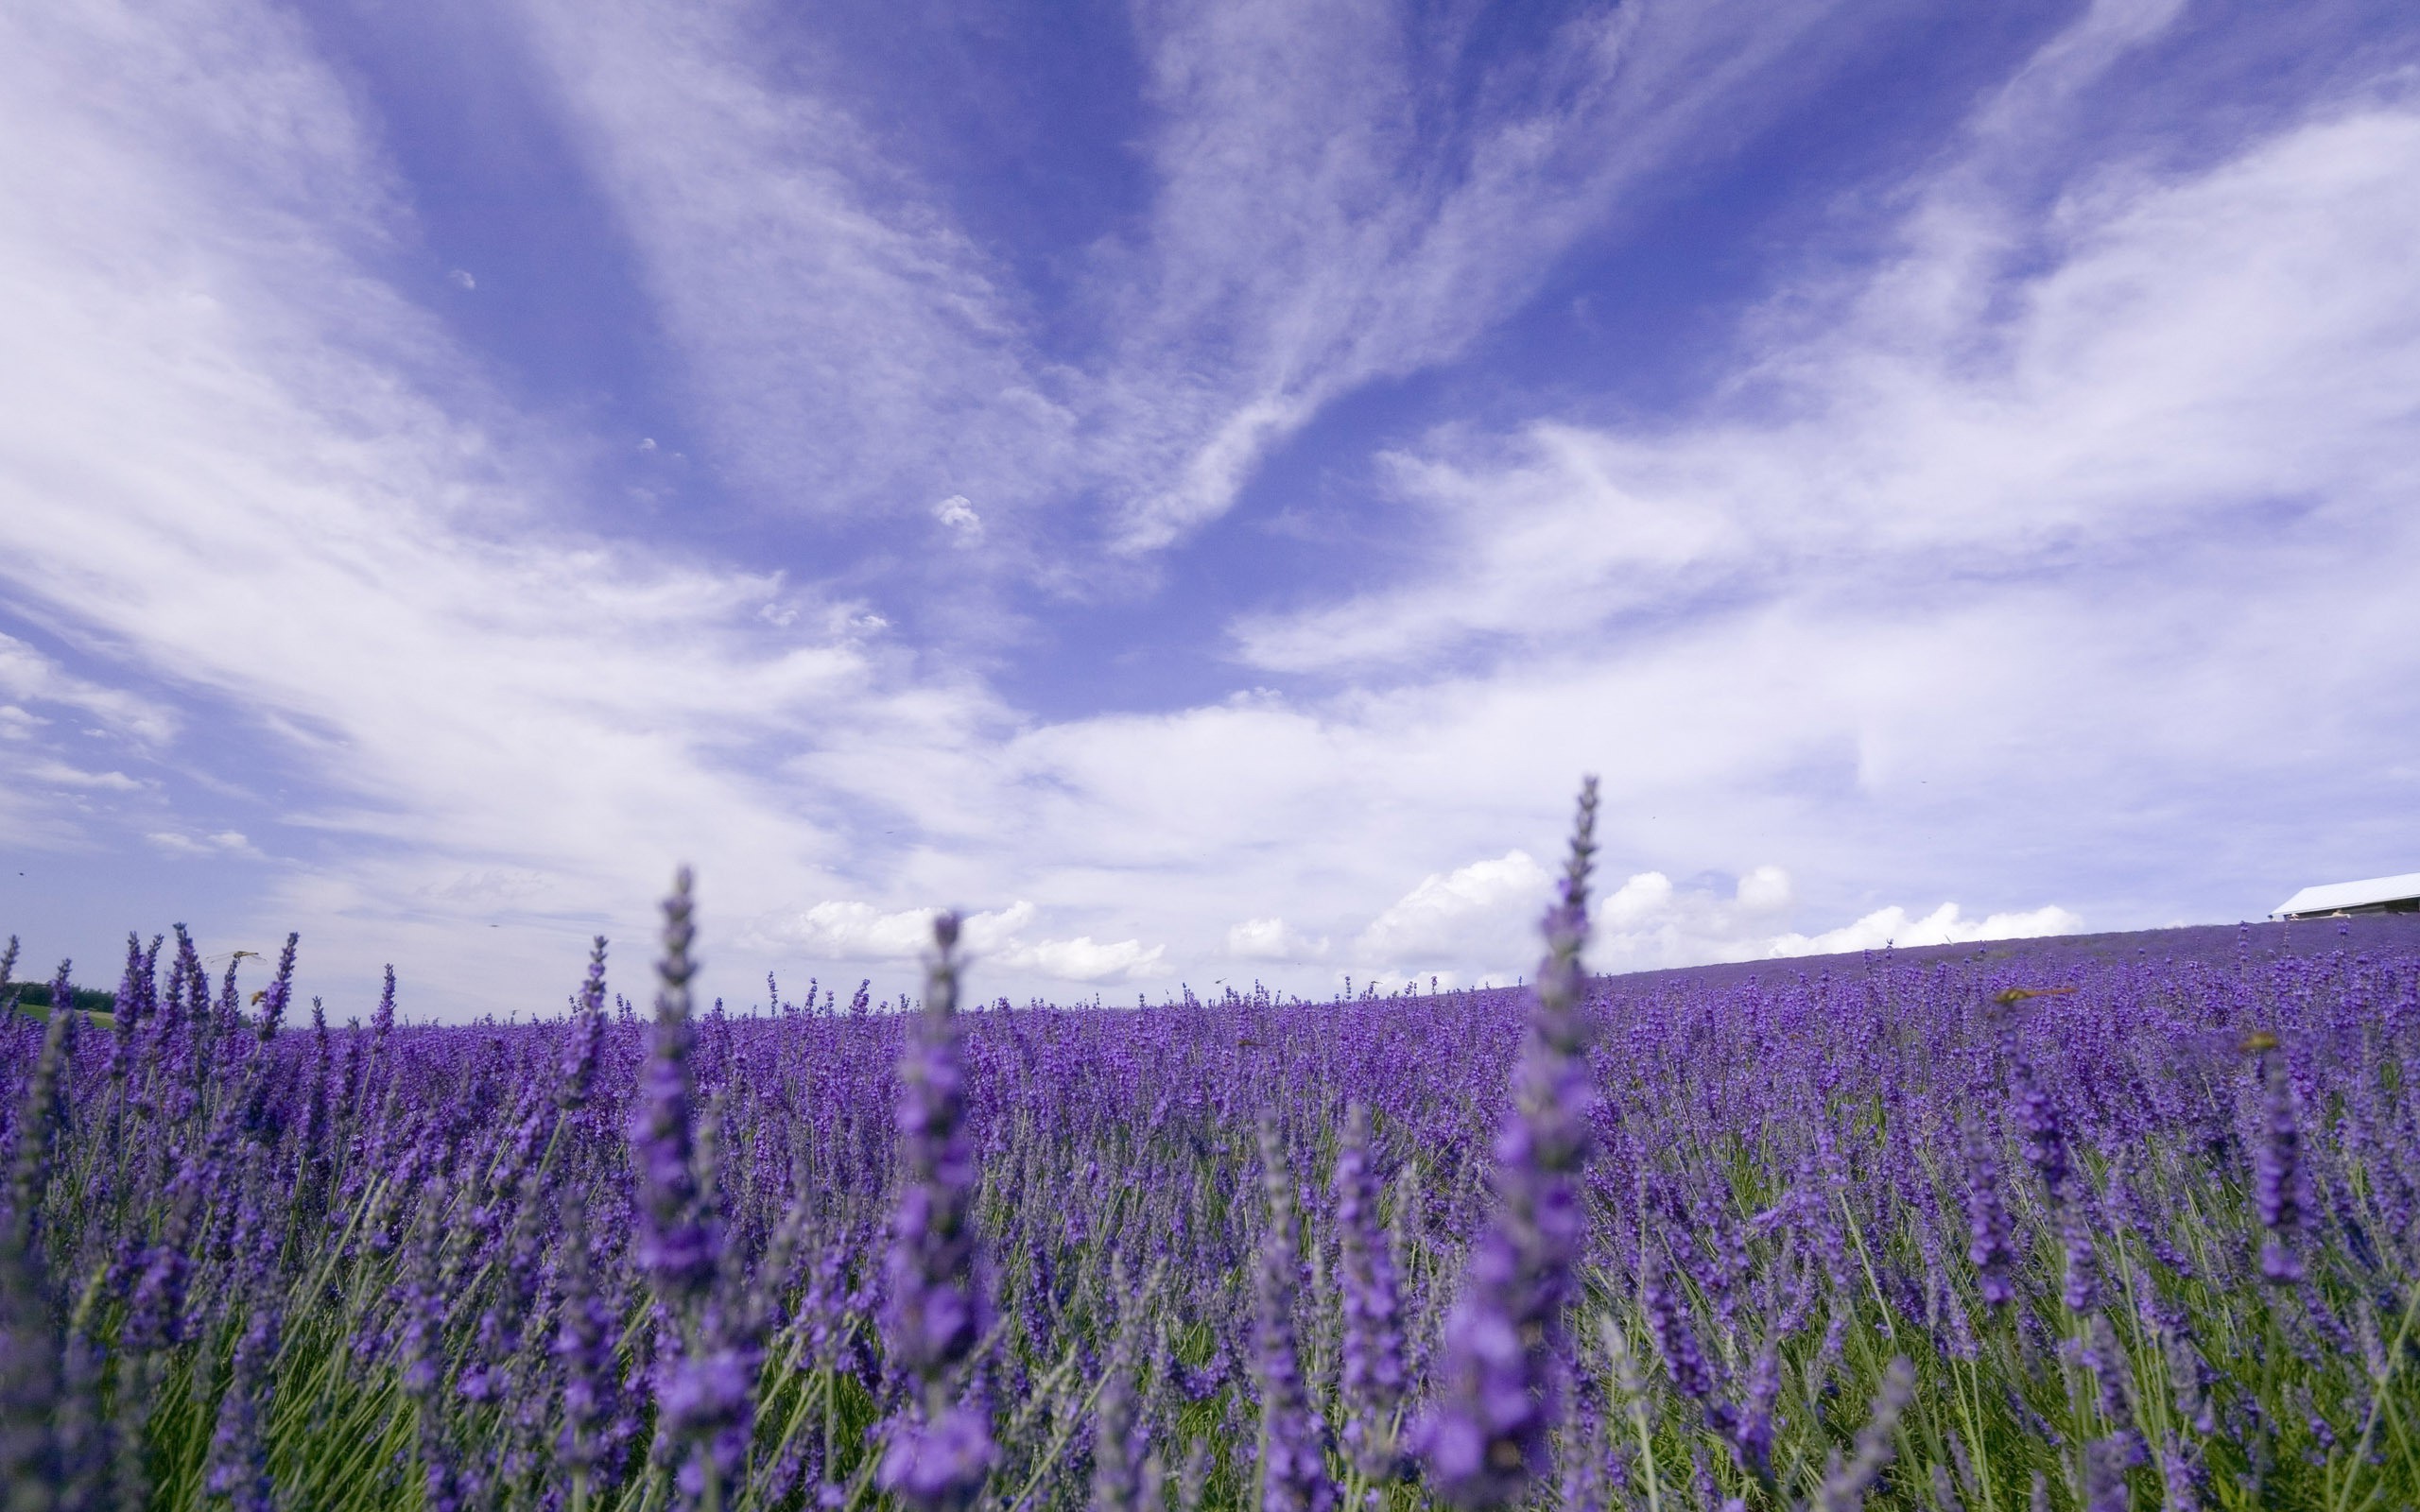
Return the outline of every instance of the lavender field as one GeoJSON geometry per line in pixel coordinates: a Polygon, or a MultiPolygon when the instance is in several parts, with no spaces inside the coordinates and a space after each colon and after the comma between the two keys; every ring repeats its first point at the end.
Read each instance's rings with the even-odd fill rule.
{"type": "Polygon", "coordinates": [[[183,936],[130,943],[112,1022],[10,1015],[0,1031],[8,1173],[0,1252],[0,1506],[30,1508],[1584,1507],[1589,1508],[2409,1508],[2420,1503],[2420,933],[2394,919],[1903,953],[1607,980],[1584,975],[1585,823],[1531,988],[1305,1003],[1256,992],[1127,1011],[987,1004],[944,919],[921,1010],[885,1014],[820,987],[738,1013],[692,1004],[693,921],[684,882],[644,990],[598,950],[567,1011],[455,1028],[399,1024],[396,989],[372,1009],[291,1002],[292,945],[256,1006],[183,936]]]}

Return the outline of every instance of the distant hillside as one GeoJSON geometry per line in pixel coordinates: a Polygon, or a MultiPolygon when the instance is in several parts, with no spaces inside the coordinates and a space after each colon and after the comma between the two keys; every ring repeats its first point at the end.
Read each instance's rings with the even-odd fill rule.
{"type": "MultiPolygon", "coordinates": [[[[2147,961],[2231,959],[2240,948],[2258,955],[2287,954],[2318,955],[2335,952],[2420,954],[2420,915],[2386,914],[2291,922],[2207,925],[1893,949],[1889,957],[1898,964],[1952,961],[2020,966],[2040,973],[2047,985],[2070,964],[2105,963],[2135,957],[2147,961]]],[[[1609,980],[1619,989],[1690,984],[1729,986],[1758,979],[1779,981],[1857,973],[1886,954],[1879,951],[1758,960],[1617,974],[1609,980]]]]}
{"type": "MultiPolygon", "coordinates": [[[[37,1018],[46,1018],[52,1004],[52,992],[49,985],[42,983],[15,983],[0,992],[0,1005],[8,1005],[12,999],[17,1009],[37,1018]]],[[[73,988],[71,991],[71,1006],[85,1012],[104,1017],[112,1015],[116,997],[112,991],[85,988],[73,988]]]]}

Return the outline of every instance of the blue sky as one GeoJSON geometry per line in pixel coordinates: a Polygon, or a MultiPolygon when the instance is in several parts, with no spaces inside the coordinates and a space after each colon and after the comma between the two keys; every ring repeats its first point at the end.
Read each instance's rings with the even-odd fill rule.
{"type": "Polygon", "coordinates": [[[0,927],[105,983],[125,933],[187,920],[212,952],[304,935],[304,986],[348,1015],[390,959],[423,1016],[551,1009],[602,931],[635,992],[657,896],[677,861],[699,867],[710,987],[745,1001],[765,974],[907,987],[925,909],[969,909],[980,993],[1115,1000],[1258,978],[1289,989],[1518,975],[1579,773],[1601,772],[1608,799],[1597,964],[1615,969],[1997,934],[2255,918],[2298,885],[2420,866],[2420,20],[2402,6],[1803,4],[816,4],[176,2],[20,8],[1,20],[0,523],[0,927]]]}

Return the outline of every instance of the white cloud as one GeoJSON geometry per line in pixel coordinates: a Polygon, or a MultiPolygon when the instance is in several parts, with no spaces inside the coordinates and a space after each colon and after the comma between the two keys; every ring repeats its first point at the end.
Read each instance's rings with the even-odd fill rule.
{"type": "Polygon", "coordinates": [[[241,832],[229,831],[199,835],[171,831],[147,833],[145,838],[164,852],[179,857],[212,857],[233,855],[257,858],[261,853],[241,832]]]}
{"type": "Polygon", "coordinates": [[[780,942],[807,957],[847,960],[911,960],[931,950],[934,909],[915,909],[886,913],[859,901],[826,901],[807,908],[796,920],[774,933],[780,942]]]}
{"type": "Polygon", "coordinates": [[[1990,223],[1966,175],[1950,173],[1910,217],[1907,250],[1821,321],[1801,312],[1774,338],[1736,412],[1665,431],[1621,433],[1544,421],[1508,442],[1396,457],[1395,485],[1436,525],[1435,570],[1347,602],[1240,626],[1240,651],[1254,665],[1297,670],[1408,664],[1478,641],[1546,642],[1633,616],[1853,581],[1963,576],[1984,582],[2092,558],[2141,560],[2173,540],[2219,536],[2291,507],[2336,530],[2372,528],[2414,480],[2410,443],[2420,383],[2420,271],[2405,253],[2420,233],[2420,108],[2380,103],[2323,112],[2201,173],[2162,179],[2137,174],[2080,188],[2023,232],[1990,223]]]}
{"type": "MultiPolygon", "coordinates": [[[[873,960],[906,961],[921,958],[932,949],[935,908],[885,911],[864,902],[834,900],[817,903],[792,919],[756,927],[752,934],[763,941],[807,956],[859,961],[873,960]]],[[[1019,902],[1004,909],[963,916],[960,936],[969,951],[981,955],[1012,945],[1019,933],[1035,919],[1036,910],[1030,902],[1019,902]]]]}
{"type": "MultiPolygon", "coordinates": [[[[1144,980],[1167,974],[1164,946],[1146,946],[1136,939],[1099,943],[1089,937],[1028,940],[1024,936],[1040,915],[1034,904],[1021,900],[1006,908],[965,915],[960,921],[970,977],[977,979],[1001,972],[1034,973],[1058,981],[1091,985],[1111,980],[1144,980]]],[[[827,960],[895,963],[918,960],[930,954],[935,909],[883,910],[857,901],[826,901],[793,918],[752,930],[749,944],[812,966],[827,960]]]]}
{"type": "MultiPolygon", "coordinates": [[[[1471,17],[1426,17],[1374,0],[1331,9],[1180,2],[1141,8],[1131,17],[1146,70],[1148,199],[1129,231],[1092,249],[1079,312],[1110,336],[1074,360],[1038,339],[1024,291],[952,212],[950,185],[926,180],[887,129],[769,48],[745,7],[531,0],[534,45],[569,106],[573,138],[620,212],[720,450],[765,498],[811,511],[853,514],[961,487],[983,498],[994,534],[1023,539],[1043,506],[1089,490],[1110,500],[1112,542],[1129,553],[1155,550],[1224,510],[1269,450],[1342,392],[1454,356],[1529,297],[1575,241],[1605,223],[1642,178],[1708,146],[1705,128],[1764,119],[1833,64],[1839,41],[1813,36],[1838,7],[1796,6],[1785,17],[1746,2],[1586,9],[1512,67],[1471,17]]],[[[1071,590],[1108,569],[1036,548],[1021,567],[1071,590]]]]}
{"type": "Polygon", "coordinates": [[[129,793],[144,790],[145,783],[119,771],[88,771],[56,761],[36,762],[22,769],[22,774],[30,782],[62,787],[129,793]]]}
{"type": "MultiPolygon", "coordinates": [[[[26,643],[0,632],[0,693],[26,703],[44,703],[77,710],[98,720],[113,730],[147,746],[160,746],[176,735],[179,722],[172,711],[153,700],[69,673],[26,643]]],[[[43,721],[28,710],[12,706],[7,717],[11,730],[27,731],[43,721]]]]}
{"type": "Polygon", "coordinates": [[[1762,954],[1775,957],[1845,953],[1894,945],[1904,948],[2079,933],[2084,926],[2081,916],[2054,904],[2029,911],[1995,914],[1979,920],[1964,919],[1957,903],[1945,902],[1920,919],[1895,904],[1865,915],[1854,923],[1813,936],[1787,935],[1772,939],[1762,954]]]}
{"type": "Polygon", "coordinates": [[[1495,941],[1522,938],[1524,924],[1542,908],[1551,890],[1551,878],[1529,854],[1516,849],[1498,858],[1475,862],[1444,873],[1433,873],[1374,918],[1355,942],[1357,950],[1366,959],[1407,967],[1462,957],[1495,941]]]}
{"type": "Polygon", "coordinates": [[[476,281],[472,273],[457,267],[448,274],[448,281],[460,289],[467,291],[475,290],[476,281]]]}
{"type": "Polygon", "coordinates": [[[1011,966],[1028,966],[1058,980],[1095,985],[1112,980],[1147,981],[1171,974],[1164,963],[1166,949],[1160,945],[1146,947],[1135,939],[1097,943],[1087,936],[1071,939],[1041,941],[1010,954],[1003,963],[1011,966]]]}
{"type": "Polygon", "coordinates": [[[983,521],[964,495],[953,495],[935,506],[933,511],[934,518],[951,532],[955,545],[965,547],[980,544],[984,535],[983,521]]]}
{"type": "MultiPolygon", "coordinates": [[[[587,530],[551,434],[496,396],[436,321],[374,276],[408,230],[355,99],[280,8],[224,0],[135,23],[78,9],[0,22],[0,135],[45,146],[0,160],[0,284],[25,290],[0,366],[0,577],[89,678],[0,641],[0,684],[43,760],[142,774],[134,758],[44,747],[67,712],[220,781],[230,814],[147,814],[130,835],[241,833],[278,862],[224,923],[249,939],[303,928],[314,962],[399,962],[422,1009],[556,1003],[596,929],[641,972],[651,895],[678,859],[699,862],[708,971],[737,985],[818,949],[911,973],[922,899],[1022,897],[982,938],[971,991],[1069,981],[1211,979],[1266,942],[1337,942],[1310,977],[1505,979],[1530,969],[1564,797],[1582,769],[1606,777],[1600,968],[1751,953],[1892,896],[2022,906],[2053,896],[2098,921],[2265,907],[2317,830],[2410,762],[2420,610],[2411,592],[2416,123],[2394,99],[2356,101],[2232,153],[2082,181],[2048,211],[1917,184],[1904,249],[1879,276],[1793,287],[1752,335],[1757,368],[1707,413],[1619,431],[1562,422],[1408,448],[1397,473],[1436,561],[1387,592],[1240,627],[1244,652],[1268,665],[1386,674],[1152,714],[1029,719],[891,627],[872,604],[683,550],[587,530]],[[741,925],[836,899],[794,937],[741,925]],[[171,686],[192,714],[125,690],[171,686]]],[[[1489,112],[1459,165],[1396,201],[1374,196],[1421,152],[1391,133],[1401,70],[1354,15],[1236,8],[1147,17],[1167,112],[1147,149],[1172,167],[1111,279],[1143,312],[1082,392],[1040,399],[988,263],[908,185],[835,177],[866,139],[742,67],[724,20],[616,4],[547,32],[710,420],[765,488],[862,490],[910,511],[964,487],[1005,543],[1046,482],[1119,479],[1129,543],[1168,539],[1216,508],[1255,455],[1340,385],[1437,360],[1513,304],[1605,196],[1791,52],[1778,29],[1728,63],[1728,35],[1761,11],[1630,9],[1571,63],[1572,110],[1489,112]],[[1591,207],[1568,169],[1637,126],[1591,207]],[[955,426],[993,403],[1036,421],[955,426]],[[786,423],[835,397],[821,431],[786,423]],[[1272,188],[1265,224],[1233,211],[1272,188]]],[[[2049,928],[2065,916],[1952,913],[1888,927],[2049,928]]],[[[9,833],[58,837],[0,782],[9,833]]]]}
{"type": "MultiPolygon", "coordinates": [[[[99,663],[162,677],[220,713],[182,761],[292,785],[277,799],[229,795],[254,844],[287,860],[245,904],[359,971],[391,951],[435,1004],[480,980],[527,995],[563,973],[529,934],[486,933],[497,908],[567,954],[591,929],[619,918],[644,935],[648,898],[681,858],[699,863],[706,903],[839,891],[833,794],[804,795],[766,773],[756,753],[845,737],[856,750],[953,750],[994,715],[990,698],[969,683],[889,684],[856,649],[857,629],[772,634],[752,612],[783,586],[769,576],[561,525],[572,487],[544,440],[507,450],[498,438],[534,425],[502,406],[430,320],[367,271],[388,228],[387,172],[340,86],[283,11],[228,0],[121,30],[102,12],[56,12],[39,46],[0,22],[0,131],[47,146],[0,163],[0,279],[43,295],[22,304],[0,372],[0,569],[14,603],[73,631],[99,663]],[[448,891],[449,880],[483,870],[543,879],[507,899],[448,891]],[[304,864],[278,837],[300,829],[329,837],[304,864]]],[[[141,696],[70,675],[16,640],[0,640],[0,690],[30,711],[64,704],[156,747],[182,737],[178,717],[141,696]]],[[[126,836],[186,833],[152,814],[126,836]]]]}
{"type": "Polygon", "coordinates": [[[1788,909],[1795,895],[1788,871],[1776,866],[1765,865],[1754,868],[1736,884],[1735,901],[1741,912],[1753,915],[1765,915],[1788,909]]]}
{"type": "Polygon", "coordinates": [[[1319,959],[1326,954],[1330,944],[1325,936],[1314,940],[1294,929],[1281,918],[1258,918],[1242,921],[1229,928],[1225,939],[1226,954],[1240,960],[1294,963],[1319,959]]]}
{"type": "Polygon", "coordinates": [[[1623,971],[1704,963],[1831,954],[1898,944],[1905,947],[2077,932],[2083,926],[2080,916],[2056,904],[2026,912],[1998,913],[1979,920],[1964,919],[1957,903],[1947,902],[1921,919],[1897,905],[1873,911],[1851,924],[1810,936],[1774,928],[1792,908],[1795,887],[1786,869],[1767,864],[1743,874],[1727,893],[1717,886],[1679,888],[1661,872],[1637,873],[1599,899],[1591,915],[1594,928],[1587,957],[1595,970],[1623,971]]]}
{"type": "Polygon", "coordinates": [[[571,139],[618,209],[720,458],[762,497],[803,511],[847,516],[947,492],[945,479],[980,479],[995,510],[1066,451],[1071,423],[1042,366],[1024,360],[1013,298],[984,250],[952,222],[942,198],[887,154],[877,135],[769,54],[745,7],[534,0],[527,8],[535,52],[567,105],[571,139]]]}

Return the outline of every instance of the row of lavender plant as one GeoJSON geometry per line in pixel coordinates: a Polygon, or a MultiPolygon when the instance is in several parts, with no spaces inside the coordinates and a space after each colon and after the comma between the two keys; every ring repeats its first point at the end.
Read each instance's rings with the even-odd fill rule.
{"type": "Polygon", "coordinates": [[[958,1006],[961,962],[944,919],[920,1009],[885,1015],[820,992],[750,1015],[691,1011],[693,914],[685,877],[669,902],[652,1015],[610,994],[603,940],[567,1013],[535,1022],[420,1028],[397,1022],[393,981],[366,1026],[292,1023],[293,940],[254,1005],[183,936],[130,945],[111,1021],[0,1019],[0,1115],[9,1160],[0,1227],[0,1508],[1176,1508],[1493,1507],[2103,1509],[2420,1506],[2420,957],[2409,952],[2069,961],[2048,981],[2014,958],[1872,962],[1841,976],[1592,983],[1583,973],[1592,792],[1532,989],[1299,1004],[1256,991],[1136,1011],[958,1006]]]}

